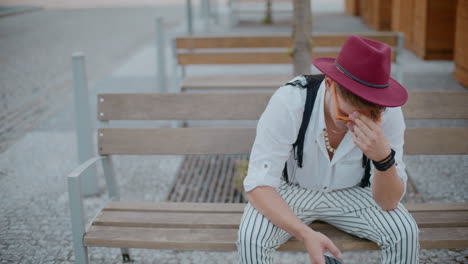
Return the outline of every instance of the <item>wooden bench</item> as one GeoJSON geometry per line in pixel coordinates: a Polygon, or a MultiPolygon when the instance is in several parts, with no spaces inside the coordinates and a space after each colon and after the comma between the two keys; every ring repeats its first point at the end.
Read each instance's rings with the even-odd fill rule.
{"type": "MultiPolygon", "coordinates": [[[[191,90],[236,89],[277,89],[279,84],[284,84],[292,78],[292,72],[284,74],[248,75],[237,76],[229,75],[192,76],[187,78],[185,66],[194,65],[240,65],[292,64],[292,59],[288,53],[292,43],[291,37],[287,35],[241,36],[199,36],[177,37],[173,46],[174,59],[182,69],[182,82],[180,86],[181,91],[191,90]]],[[[322,57],[337,57],[340,49],[350,34],[346,33],[315,33],[312,37],[312,53],[311,58],[322,57]]],[[[392,32],[381,32],[377,33],[355,33],[358,35],[386,43],[393,48],[392,61],[396,63],[396,79],[401,82],[402,78],[400,57],[403,50],[403,34],[392,32]]]]}
{"type": "MultiPolygon", "coordinates": [[[[113,155],[189,155],[208,154],[225,155],[250,153],[256,132],[255,128],[196,127],[182,128],[112,128],[108,126],[110,120],[258,120],[273,92],[246,92],[242,93],[178,93],[156,94],[151,93],[129,94],[97,94],[99,127],[97,131],[98,147],[98,156],[92,158],[75,168],[67,177],[71,212],[74,250],[77,263],[88,263],[87,247],[106,247],[121,248],[125,262],[130,260],[129,248],[232,251],[236,249],[235,242],[244,204],[208,203],[130,202],[120,201],[112,160],[113,155]],[[84,222],[83,199],[80,189],[80,180],[86,169],[100,160],[102,164],[110,201],[88,225],[84,222]]],[[[422,248],[468,248],[468,203],[435,203],[431,204],[405,204],[418,223],[422,248]]],[[[407,128],[405,136],[405,153],[411,155],[427,154],[431,155],[468,154],[468,128],[440,127],[436,128],[407,128]]],[[[410,92],[409,102],[402,108],[406,119],[468,118],[468,92],[410,92]]],[[[310,226],[330,237],[341,250],[380,249],[375,243],[343,232],[324,222],[314,222],[310,226]]],[[[303,244],[293,238],[281,246],[278,250],[304,251],[303,244]]]]}

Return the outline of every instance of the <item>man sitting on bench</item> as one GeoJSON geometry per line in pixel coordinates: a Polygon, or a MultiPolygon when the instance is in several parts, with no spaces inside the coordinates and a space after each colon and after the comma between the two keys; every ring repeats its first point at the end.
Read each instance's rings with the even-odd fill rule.
{"type": "Polygon", "coordinates": [[[329,251],[337,258],[341,258],[341,252],[327,236],[311,229],[308,225],[315,220],[324,221],[350,234],[373,241],[382,248],[382,263],[402,264],[419,263],[419,230],[415,220],[400,202],[406,192],[407,177],[403,160],[403,151],[405,124],[401,106],[407,102],[408,94],[403,86],[390,77],[391,59],[391,48],[384,43],[352,35],[344,44],[337,58],[318,58],[311,61],[325,75],[311,75],[299,76],[275,91],[258,122],[256,138],[251,152],[247,176],[244,181],[244,187],[249,201],[245,207],[236,242],[240,263],[272,263],[275,250],[293,236],[303,242],[312,262],[316,264],[325,264],[324,252],[329,251]]]}

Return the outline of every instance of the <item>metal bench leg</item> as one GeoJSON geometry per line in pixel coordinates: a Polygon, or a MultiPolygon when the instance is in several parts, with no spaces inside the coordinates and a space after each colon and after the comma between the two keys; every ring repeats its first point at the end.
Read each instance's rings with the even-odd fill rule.
{"type": "MultiPolygon", "coordinates": [[[[107,189],[108,189],[109,198],[114,201],[120,201],[120,194],[118,190],[118,186],[114,168],[112,156],[108,156],[108,158],[103,160],[102,162],[103,170],[105,176],[107,189]]],[[[130,250],[127,248],[121,248],[121,252],[123,260],[123,262],[133,262],[130,257],[130,250]]],[[[109,125],[108,121],[102,121],[101,124],[104,127],[108,127],[109,125]]]]}
{"type": "Polygon", "coordinates": [[[79,177],[68,177],[68,182],[69,200],[71,212],[72,232],[73,245],[75,256],[75,263],[82,264],[88,264],[88,256],[87,247],[84,246],[83,239],[85,232],[84,212],[83,208],[80,181],[79,177]]]}
{"type": "Polygon", "coordinates": [[[184,64],[181,69],[182,73],[182,78],[185,78],[186,76],[186,69],[184,64]]]}
{"type": "Polygon", "coordinates": [[[121,252],[123,260],[123,262],[133,262],[133,261],[130,257],[130,252],[128,248],[121,248],[121,252]]]}
{"type": "MultiPolygon", "coordinates": [[[[110,200],[115,201],[120,201],[120,193],[119,193],[117,181],[113,163],[113,157],[109,155],[107,158],[102,160],[101,165],[102,163],[103,172],[105,177],[106,185],[108,193],[110,200]]],[[[109,121],[101,121],[100,123],[101,127],[109,127],[109,121]]],[[[104,133],[99,132],[99,136],[101,137],[105,137],[104,133]]]]}

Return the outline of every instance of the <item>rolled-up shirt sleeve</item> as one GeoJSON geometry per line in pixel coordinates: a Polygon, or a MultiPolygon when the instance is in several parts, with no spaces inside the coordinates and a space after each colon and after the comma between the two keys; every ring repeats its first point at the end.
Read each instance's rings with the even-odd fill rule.
{"type": "MultiPolygon", "coordinates": [[[[404,121],[404,117],[402,112],[401,107],[395,107],[393,108],[387,108],[389,118],[387,118],[385,123],[381,124],[384,130],[384,133],[387,138],[389,144],[392,149],[395,150],[395,165],[398,176],[400,177],[404,185],[404,192],[400,198],[400,202],[406,193],[408,177],[406,171],[406,166],[403,160],[403,154],[404,137],[406,126],[404,121]]],[[[371,161],[371,171],[372,173],[370,179],[371,185],[373,182],[373,172],[375,168],[371,161]]]]}
{"type": "Polygon", "coordinates": [[[302,116],[304,108],[299,89],[301,88],[286,85],[277,89],[273,94],[259,119],[257,124],[255,140],[251,150],[247,175],[243,182],[245,193],[259,186],[270,186],[278,190],[285,162],[287,161],[292,150],[292,146],[296,139],[302,120],[302,116]]]}

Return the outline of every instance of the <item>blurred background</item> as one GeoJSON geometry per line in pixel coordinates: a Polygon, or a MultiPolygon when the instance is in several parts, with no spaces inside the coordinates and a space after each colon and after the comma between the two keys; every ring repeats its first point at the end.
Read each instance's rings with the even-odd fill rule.
{"type": "MultiPolygon", "coordinates": [[[[176,39],[191,36],[293,36],[294,28],[306,29],[312,34],[354,33],[369,34],[384,34],[404,33],[394,46],[398,56],[392,65],[392,76],[402,82],[408,91],[467,91],[468,78],[468,0],[395,0],[389,1],[367,0],[311,0],[311,23],[297,25],[292,0],[192,0],[86,0],[74,1],[44,0],[0,0],[0,263],[74,263],[66,176],[83,161],[78,135],[77,109],[88,109],[92,133],[100,126],[96,116],[96,93],[158,92],[163,93],[189,91],[198,92],[196,86],[225,85],[239,79],[258,88],[273,91],[301,72],[318,73],[317,69],[286,58],[284,54],[291,54],[291,47],[272,45],[262,51],[274,54],[265,59],[273,62],[254,64],[260,57],[248,55],[249,62],[219,62],[220,58],[206,58],[210,63],[193,62],[175,47],[176,39]],[[87,100],[75,102],[74,85],[88,90],[87,100]],[[84,77],[72,68],[73,57],[85,69],[84,77]],[[215,76],[227,76],[222,82],[214,83],[209,78],[215,76]]],[[[182,170],[193,158],[180,155],[144,156],[121,155],[114,160],[122,200],[141,201],[187,201],[245,203],[241,182],[246,172],[247,155],[232,156],[227,158],[199,157],[199,164],[229,164],[230,171],[224,200],[211,200],[201,191],[200,199],[188,194],[184,178],[194,176],[182,170]]],[[[466,155],[405,155],[409,177],[407,193],[403,202],[466,202],[468,198],[468,160],[466,155]]],[[[136,263],[237,263],[237,252],[160,250],[134,249],[131,256],[136,263]]],[[[104,206],[106,195],[101,168],[97,165],[96,172],[83,187],[87,222],[104,206]]],[[[421,249],[421,263],[468,263],[468,249],[421,249]]],[[[89,248],[91,263],[122,263],[120,250],[115,248],[89,248]]],[[[406,120],[407,127],[468,127],[466,119],[427,120],[406,120]]],[[[350,251],[343,254],[346,263],[380,263],[380,251],[350,251]]],[[[309,263],[307,254],[303,252],[278,252],[276,263],[309,263]]],[[[120,126],[169,127],[175,124],[170,121],[115,121],[120,126]]],[[[256,121],[248,122],[219,122],[214,125],[256,127],[256,121]]],[[[316,49],[325,54],[337,54],[339,47],[316,49]]],[[[96,152],[97,139],[92,136],[91,151],[96,152]]],[[[187,122],[186,126],[202,126],[204,122],[187,122]]],[[[196,185],[194,192],[198,193],[202,185],[196,185]]],[[[209,165],[200,165],[199,171],[209,165]]],[[[232,52],[244,52],[236,48],[232,52]]]]}

